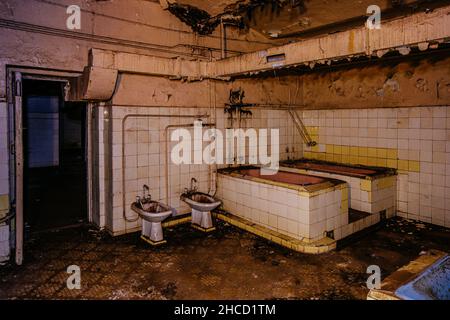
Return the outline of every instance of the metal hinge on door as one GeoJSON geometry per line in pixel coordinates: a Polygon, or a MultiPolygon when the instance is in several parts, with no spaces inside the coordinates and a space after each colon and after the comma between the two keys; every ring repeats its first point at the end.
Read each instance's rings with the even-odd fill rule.
{"type": "Polygon", "coordinates": [[[15,155],[15,144],[13,143],[14,144],[10,144],[10,149],[11,155],[15,155]]]}

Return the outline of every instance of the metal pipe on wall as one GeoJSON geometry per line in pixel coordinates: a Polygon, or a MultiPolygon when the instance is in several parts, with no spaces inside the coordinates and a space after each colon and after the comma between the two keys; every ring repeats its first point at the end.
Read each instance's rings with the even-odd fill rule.
{"type": "MultiPolygon", "coordinates": [[[[208,118],[210,115],[194,115],[190,114],[180,115],[171,115],[149,114],[127,114],[122,120],[121,126],[122,132],[122,195],[123,217],[127,222],[134,222],[138,220],[139,216],[135,218],[131,219],[126,216],[126,210],[125,177],[125,163],[126,165],[125,156],[125,123],[127,119],[132,118],[158,118],[162,117],[169,118],[208,118]]],[[[152,107],[158,107],[157,105],[152,107]]],[[[117,104],[113,106],[118,106],[117,104]]],[[[166,189],[168,189],[166,184],[166,189]]],[[[167,190],[165,194],[167,195],[167,190]]],[[[127,106],[130,107],[132,106],[127,106]]]]}
{"type": "Polygon", "coordinates": [[[226,57],[226,32],[225,25],[221,17],[220,22],[220,37],[221,45],[220,43],[221,53],[221,59],[227,58],[226,57]]]}
{"type": "MultiPolygon", "coordinates": [[[[168,130],[172,128],[187,128],[194,127],[194,124],[181,124],[175,125],[169,125],[165,127],[165,138],[166,136],[165,145],[166,149],[165,150],[165,171],[166,193],[166,204],[170,206],[169,189],[169,178],[168,151],[168,130]]],[[[215,127],[216,123],[205,123],[207,124],[202,124],[202,127],[215,127]]],[[[209,184],[211,185],[211,181],[209,181],[209,184]]],[[[211,177],[209,175],[209,180],[210,180],[211,177]]]]}
{"type": "MultiPolygon", "coordinates": [[[[216,87],[216,83],[214,80],[214,91],[213,89],[214,96],[214,100],[213,113],[214,117],[213,121],[216,125],[217,123],[217,98],[216,91],[217,93],[216,87]]],[[[214,190],[213,197],[216,194],[218,185],[217,184],[217,172],[218,168],[217,161],[214,165],[213,174],[212,174],[214,177],[214,190]]],[[[210,189],[208,190],[208,194],[212,193],[211,192],[212,183],[210,183],[210,189]]]]}
{"type": "MultiPolygon", "coordinates": [[[[93,42],[123,47],[145,50],[149,50],[166,54],[170,54],[176,56],[194,57],[198,59],[208,60],[210,58],[200,54],[192,53],[196,49],[201,50],[207,49],[211,51],[222,51],[221,48],[208,47],[181,43],[170,46],[158,44],[154,44],[132,40],[98,35],[55,28],[10,20],[0,18],[0,27],[16,30],[41,34],[45,35],[61,37],[62,38],[93,42]],[[181,51],[175,48],[190,48],[191,53],[181,51]]],[[[245,52],[233,50],[226,50],[233,54],[241,54],[245,52]]]]}
{"type": "MultiPolygon", "coordinates": [[[[292,104],[288,103],[287,105],[281,104],[254,104],[245,108],[250,109],[258,109],[271,110],[286,111],[291,118],[294,126],[296,125],[295,118],[291,113],[299,109],[304,109],[305,107],[304,105],[300,105],[292,104]]],[[[305,141],[305,143],[309,143],[312,139],[304,136],[302,131],[298,129],[301,139],[305,141]]],[[[241,118],[239,112],[237,117],[238,123],[238,128],[241,128],[241,118]]],[[[233,127],[233,116],[231,113],[229,120],[231,120],[231,127],[233,127]]],[[[294,145],[295,134],[293,130],[293,138],[292,142],[294,145]]],[[[216,176],[217,178],[217,171],[216,176]]],[[[290,101],[290,96],[289,99],[290,101]]]]}

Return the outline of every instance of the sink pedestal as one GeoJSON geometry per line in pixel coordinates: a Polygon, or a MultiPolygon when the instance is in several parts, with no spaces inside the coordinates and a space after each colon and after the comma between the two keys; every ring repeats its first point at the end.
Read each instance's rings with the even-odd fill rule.
{"type": "Polygon", "coordinates": [[[142,231],[141,238],[147,242],[152,245],[158,245],[166,243],[166,240],[163,240],[163,234],[161,222],[151,222],[144,220],[142,222],[142,231]]]}
{"type": "Polygon", "coordinates": [[[210,211],[203,211],[203,212],[196,209],[192,208],[192,226],[197,229],[204,232],[209,232],[215,230],[215,228],[213,225],[210,211]]]}

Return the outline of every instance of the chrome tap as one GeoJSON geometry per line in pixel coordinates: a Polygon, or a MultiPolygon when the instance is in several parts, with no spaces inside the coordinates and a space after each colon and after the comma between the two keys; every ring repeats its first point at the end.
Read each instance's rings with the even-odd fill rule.
{"type": "Polygon", "coordinates": [[[196,187],[197,180],[193,177],[192,176],[190,184],[190,188],[184,188],[184,192],[181,194],[181,198],[188,197],[189,197],[197,191],[197,185],[196,187]]]}
{"type": "Polygon", "coordinates": [[[143,187],[143,197],[144,201],[146,200],[150,201],[151,200],[151,196],[149,192],[149,188],[148,185],[144,184],[143,187]]]}
{"type": "Polygon", "coordinates": [[[197,182],[196,178],[192,177],[191,179],[190,188],[190,192],[196,192],[197,190],[197,185],[196,187],[197,182]]]}

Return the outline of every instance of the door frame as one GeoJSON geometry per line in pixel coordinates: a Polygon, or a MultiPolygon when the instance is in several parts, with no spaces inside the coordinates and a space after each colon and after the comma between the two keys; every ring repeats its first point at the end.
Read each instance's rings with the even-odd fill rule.
{"type": "MultiPolygon", "coordinates": [[[[22,80],[28,79],[46,81],[68,82],[73,79],[82,75],[82,72],[23,67],[7,66],[8,127],[9,167],[10,194],[11,210],[15,210],[15,239],[14,243],[15,251],[15,261],[17,265],[21,265],[23,261],[23,236],[24,232],[23,191],[23,158],[22,115],[23,106],[22,85],[22,80]]],[[[85,145],[87,193],[87,216],[89,223],[93,222],[94,209],[93,202],[94,197],[92,193],[94,189],[93,182],[93,161],[92,138],[93,134],[92,129],[92,115],[93,103],[87,102],[85,116],[85,145]]]]}

